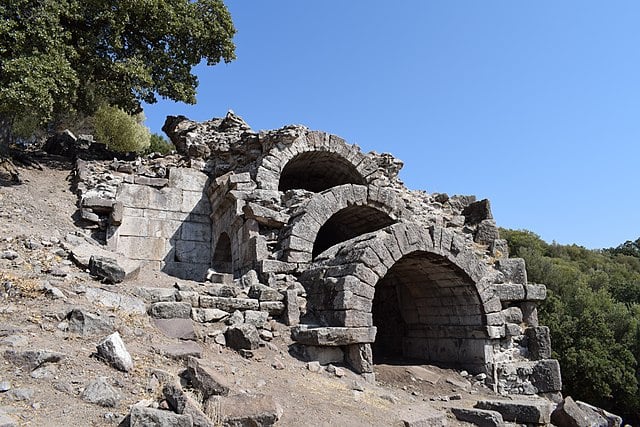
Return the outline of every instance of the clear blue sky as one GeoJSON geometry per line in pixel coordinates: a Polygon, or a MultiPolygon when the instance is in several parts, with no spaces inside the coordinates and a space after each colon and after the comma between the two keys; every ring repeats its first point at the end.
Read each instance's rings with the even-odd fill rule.
{"type": "Polygon", "coordinates": [[[198,104],[191,106],[164,101],[145,108],[148,126],[158,133],[166,115],[182,114],[199,121],[222,116],[231,108],[256,130],[276,128],[293,123],[336,134],[368,151],[389,152],[406,162],[401,177],[409,188],[452,194],[471,194],[491,200],[494,216],[501,227],[532,230],[549,242],[574,243],[591,248],[609,247],[640,237],[640,2],[636,1],[434,1],[312,0],[267,1],[232,0],[227,2],[237,29],[237,61],[210,68],[199,67],[198,104]]]}

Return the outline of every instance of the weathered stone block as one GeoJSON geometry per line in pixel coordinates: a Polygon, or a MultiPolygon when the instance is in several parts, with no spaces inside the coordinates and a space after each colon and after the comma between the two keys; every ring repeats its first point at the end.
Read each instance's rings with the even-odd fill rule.
{"type": "Polygon", "coordinates": [[[543,399],[533,399],[529,400],[481,400],[474,406],[477,408],[499,412],[505,421],[522,423],[545,424],[549,423],[551,412],[550,403],[543,399]]]}
{"type": "Polygon", "coordinates": [[[571,427],[580,427],[607,426],[606,420],[599,416],[591,419],[576,403],[570,396],[567,396],[556,408],[551,415],[551,420],[556,426],[571,427]]]}
{"type": "Polygon", "coordinates": [[[204,362],[190,356],[187,360],[187,368],[190,380],[193,386],[202,393],[203,401],[214,395],[220,395],[225,396],[229,394],[230,387],[226,380],[222,375],[206,366],[204,362]]]}
{"type": "Polygon", "coordinates": [[[232,298],[203,296],[202,296],[200,298],[200,306],[203,308],[217,308],[229,312],[233,312],[237,310],[260,310],[260,305],[258,299],[232,298]]]}
{"type": "Polygon", "coordinates": [[[499,412],[495,411],[479,409],[457,408],[453,407],[451,410],[458,420],[467,422],[480,427],[504,427],[504,421],[502,416],[499,412]]]}
{"type": "Polygon", "coordinates": [[[474,242],[481,244],[490,244],[499,238],[499,234],[498,229],[494,220],[492,219],[485,219],[480,222],[477,227],[476,231],[474,235],[474,242]]]}
{"type": "Polygon", "coordinates": [[[529,352],[529,357],[533,360],[549,359],[551,356],[551,344],[549,327],[544,326],[539,327],[529,327],[525,329],[525,334],[527,338],[527,345],[529,352]]]}
{"type": "Polygon", "coordinates": [[[242,323],[228,328],[225,333],[226,342],[228,346],[236,350],[251,350],[258,349],[261,341],[257,330],[254,325],[242,323]]]}
{"type": "Polygon", "coordinates": [[[180,239],[183,240],[205,242],[210,242],[211,238],[211,228],[210,224],[206,224],[190,222],[183,222],[180,227],[180,239]]]}
{"type": "Polygon", "coordinates": [[[191,314],[191,318],[195,321],[201,323],[216,322],[224,319],[229,316],[229,313],[223,310],[212,308],[193,308],[191,314]]]}
{"type": "Polygon", "coordinates": [[[371,344],[354,344],[346,346],[345,359],[346,363],[354,369],[354,371],[360,374],[367,373],[373,373],[373,357],[371,344]]]}
{"type": "Polygon", "coordinates": [[[169,186],[179,189],[191,191],[203,191],[206,187],[208,179],[207,175],[195,169],[187,168],[173,168],[169,170],[169,186]]]}
{"type": "Polygon", "coordinates": [[[531,379],[532,384],[537,388],[539,393],[557,392],[562,390],[562,382],[559,362],[554,359],[547,359],[536,362],[531,379]]]}
{"type": "Polygon", "coordinates": [[[211,419],[222,420],[222,425],[229,426],[260,426],[267,427],[275,425],[283,413],[282,409],[272,396],[258,395],[235,395],[237,396],[221,397],[213,396],[205,402],[205,412],[211,419]]]}
{"type": "Polygon", "coordinates": [[[291,332],[293,340],[299,343],[309,345],[315,345],[338,346],[354,344],[370,343],[374,343],[377,327],[346,328],[348,327],[329,327],[307,328],[305,324],[291,329],[291,332]]]}
{"type": "Polygon", "coordinates": [[[501,313],[506,323],[513,323],[518,324],[522,323],[523,319],[523,315],[521,309],[518,307],[509,307],[501,311],[501,313]]]}
{"type": "Polygon", "coordinates": [[[179,240],[175,243],[175,254],[177,261],[191,263],[207,263],[211,258],[211,248],[209,243],[179,240]]]}
{"type": "Polygon", "coordinates": [[[191,415],[182,415],[169,411],[135,405],[131,407],[130,418],[130,427],[166,426],[177,427],[193,427],[193,421],[191,415]]]}
{"type": "Polygon", "coordinates": [[[525,284],[526,296],[526,301],[542,301],[546,299],[546,286],[541,284],[525,284]]]}
{"type": "Polygon", "coordinates": [[[97,256],[91,256],[89,263],[89,268],[91,275],[96,276],[108,283],[120,283],[125,279],[126,275],[125,270],[118,264],[116,259],[97,256]]]}
{"type": "Polygon", "coordinates": [[[525,292],[525,287],[521,284],[510,283],[506,284],[493,284],[495,294],[500,300],[505,302],[520,301],[524,300],[526,295],[525,292]]]}
{"type": "Polygon", "coordinates": [[[507,258],[498,260],[496,264],[498,269],[504,274],[505,278],[508,282],[514,283],[525,284],[527,283],[527,276],[525,264],[524,260],[520,258],[507,258]]]}
{"type": "Polygon", "coordinates": [[[174,318],[184,318],[189,319],[191,314],[191,304],[184,302],[158,302],[154,303],[150,306],[149,313],[152,317],[157,318],[163,319],[174,318]]]}
{"type": "Polygon", "coordinates": [[[274,316],[279,316],[283,314],[285,310],[285,303],[278,301],[268,301],[264,302],[260,302],[259,306],[261,311],[266,311],[269,315],[274,316]]]}
{"type": "Polygon", "coordinates": [[[169,318],[165,319],[159,318],[152,319],[154,325],[164,334],[169,337],[184,340],[196,340],[196,334],[191,319],[185,318],[169,318]]]}

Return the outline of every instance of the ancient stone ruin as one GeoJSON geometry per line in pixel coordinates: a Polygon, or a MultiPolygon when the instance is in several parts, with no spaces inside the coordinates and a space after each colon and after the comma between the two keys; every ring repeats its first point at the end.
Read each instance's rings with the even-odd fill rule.
{"type": "Polygon", "coordinates": [[[301,357],[341,362],[372,380],[374,362],[386,360],[437,364],[484,374],[497,392],[517,394],[552,394],[561,391],[560,366],[551,356],[548,328],[538,325],[536,305],[546,297],[546,286],[528,283],[523,259],[509,258],[507,244],[500,237],[487,200],[408,190],[397,176],[403,163],[388,154],[367,153],[332,134],[291,125],[277,130],[254,132],[242,119],[230,112],[226,117],[198,124],[183,117],[169,117],[164,128],[182,156],[140,162],[106,162],[102,171],[95,163],[78,162],[78,184],[82,199],[82,217],[104,229],[107,247],[131,259],[144,261],[148,267],[186,280],[209,281],[238,290],[191,297],[192,310],[261,311],[291,326],[291,333],[301,357]]]}

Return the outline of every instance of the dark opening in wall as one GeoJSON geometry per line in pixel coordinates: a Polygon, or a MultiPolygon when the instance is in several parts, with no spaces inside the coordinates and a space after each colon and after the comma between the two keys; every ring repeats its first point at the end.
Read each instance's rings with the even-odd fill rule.
{"type": "Polygon", "coordinates": [[[315,151],[310,151],[299,154],[291,159],[282,170],[279,182],[279,191],[286,191],[292,189],[302,189],[314,192],[319,192],[339,185],[348,184],[365,184],[364,180],[353,164],[337,154],[329,152],[315,151]]]}
{"type": "Polygon", "coordinates": [[[216,271],[220,273],[233,273],[232,253],[231,246],[231,242],[228,234],[223,232],[219,237],[216,246],[213,257],[212,268],[216,271]]]}
{"type": "Polygon", "coordinates": [[[483,340],[478,341],[484,320],[483,309],[476,289],[472,281],[463,271],[446,259],[437,255],[424,252],[415,252],[400,259],[376,285],[372,308],[373,322],[377,329],[376,340],[372,347],[375,364],[402,359],[417,360],[446,365],[468,366],[473,369],[472,363],[480,367],[484,362],[483,340]]]}
{"type": "Polygon", "coordinates": [[[377,209],[367,206],[350,206],[338,212],[329,218],[319,230],[314,243],[312,254],[313,258],[332,246],[360,235],[381,229],[395,222],[388,214],[377,209]]]}

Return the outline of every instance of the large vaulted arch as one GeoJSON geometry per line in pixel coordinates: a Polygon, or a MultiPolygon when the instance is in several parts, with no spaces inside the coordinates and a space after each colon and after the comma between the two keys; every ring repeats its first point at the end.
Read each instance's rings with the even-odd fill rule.
{"type": "Polygon", "coordinates": [[[401,358],[456,366],[478,372],[487,370],[493,359],[491,327],[495,324],[492,314],[501,311],[501,302],[494,294],[487,268],[472,250],[470,245],[447,229],[434,226],[424,229],[412,224],[399,223],[335,246],[318,257],[315,266],[302,276],[308,295],[308,309],[317,324],[353,330],[371,330],[367,337],[375,335],[375,339],[359,342],[365,345],[371,344],[374,358],[401,358]]]}

